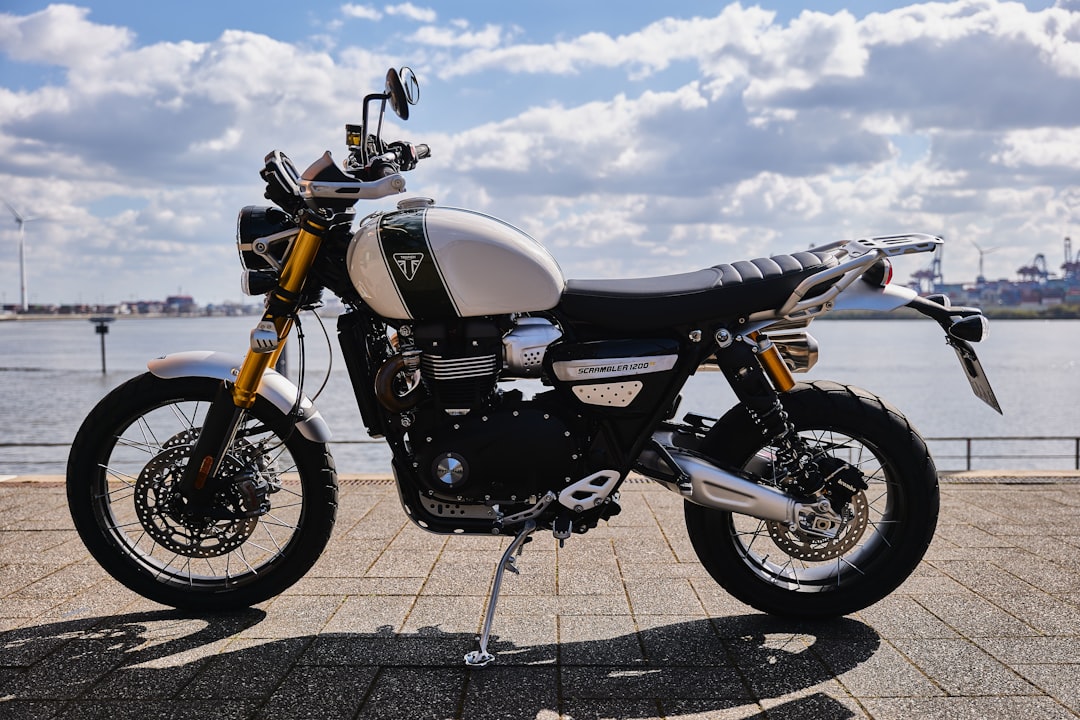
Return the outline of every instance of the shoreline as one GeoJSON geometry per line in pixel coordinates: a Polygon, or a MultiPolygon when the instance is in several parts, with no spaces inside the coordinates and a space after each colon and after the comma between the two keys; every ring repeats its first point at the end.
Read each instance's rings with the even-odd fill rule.
{"type": "MultiPolygon", "coordinates": [[[[247,317],[259,317],[262,309],[248,313],[146,313],[112,314],[107,312],[75,313],[55,313],[0,314],[0,325],[6,322],[31,322],[77,320],[90,321],[94,318],[104,316],[117,320],[226,318],[247,317]]],[[[991,320],[1080,320],[1080,305],[1063,306],[1053,306],[1043,309],[1011,308],[1007,307],[983,308],[983,314],[991,320]]],[[[815,320],[839,321],[846,320],[885,320],[889,321],[925,319],[923,315],[909,308],[901,308],[889,312],[861,310],[836,310],[814,317],[815,320]]],[[[326,318],[339,316],[339,311],[328,312],[324,307],[319,315],[326,318]]]]}
{"type": "Polygon", "coordinates": [[[177,319],[181,320],[190,319],[253,317],[258,317],[260,313],[221,314],[217,313],[210,314],[196,313],[182,314],[158,313],[114,314],[103,312],[93,312],[95,313],[75,314],[70,313],[60,314],[46,314],[42,313],[18,314],[7,316],[0,316],[0,323],[9,322],[72,321],[78,320],[90,321],[98,317],[105,317],[112,318],[118,321],[131,320],[158,319],[177,319]]]}

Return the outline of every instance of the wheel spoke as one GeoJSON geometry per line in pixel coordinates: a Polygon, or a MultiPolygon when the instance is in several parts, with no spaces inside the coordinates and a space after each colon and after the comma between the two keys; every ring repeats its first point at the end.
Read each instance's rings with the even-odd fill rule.
{"type": "Polygon", "coordinates": [[[131,415],[124,416],[112,409],[94,411],[110,419],[101,426],[99,437],[83,443],[84,469],[80,486],[87,488],[83,502],[91,511],[84,518],[107,537],[107,549],[118,554],[129,569],[116,576],[152,577],[163,594],[147,593],[152,599],[181,597],[254,585],[284,563],[313,563],[318,552],[288,553],[307,522],[322,523],[327,529],[333,520],[332,506],[324,494],[313,509],[309,493],[329,487],[319,473],[328,470],[325,448],[317,448],[294,431],[276,409],[262,401],[242,416],[240,428],[220,464],[224,484],[213,499],[211,514],[192,513],[190,503],[179,495],[178,485],[217,387],[204,379],[188,379],[179,394],[192,399],[173,399],[177,381],[163,381],[148,375],[130,382],[139,383],[118,399],[106,398],[98,409],[119,402],[131,415]],[[246,516],[261,503],[269,503],[269,511],[253,517],[246,516]]]}
{"type": "MultiPolygon", "coordinates": [[[[879,547],[892,548],[888,528],[899,524],[900,520],[888,516],[892,490],[882,460],[866,445],[855,438],[830,430],[810,429],[799,432],[816,462],[832,456],[859,470],[869,487],[852,507],[860,507],[863,520],[850,519],[834,540],[813,536],[788,528],[787,524],[733,516],[732,538],[738,544],[740,557],[757,575],[769,583],[800,592],[816,591],[825,587],[838,588],[847,572],[863,574],[864,559],[873,556],[879,547]]],[[[778,475],[786,474],[779,466],[780,449],[768,447],[757,453],[757,457],[769,459],[773,483],[778,484],[778,475]]]]}

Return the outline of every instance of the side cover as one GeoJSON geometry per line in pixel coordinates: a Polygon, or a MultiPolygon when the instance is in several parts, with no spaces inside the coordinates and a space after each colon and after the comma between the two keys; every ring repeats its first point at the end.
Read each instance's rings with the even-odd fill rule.
{"type": "Polygon", "coordinates": [[[672,339],[629,339],[555,344],[544,357],[550,373],[554,376],[556,388],[572,406],[594,413],[606,415],[642,415],[651,412],[669,389],[679,357],[679,343],[672,339]]]}
{"type": "Polygon", "coordinates": [[[492,217],[467,210],[431,206],[405,208],[367,218],[356,232],[348,251],[347,260],[350,279],[366,303],[380,316],[390,319],[440,320],[548,310],[558,304],[565,282],[560,268],[547,250],[527,234],[492,217]]]}

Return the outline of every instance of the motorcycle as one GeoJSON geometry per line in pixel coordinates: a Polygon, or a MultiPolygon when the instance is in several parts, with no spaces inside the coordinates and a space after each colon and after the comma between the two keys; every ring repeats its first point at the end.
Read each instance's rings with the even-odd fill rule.
{"type": "Polygon", "coordinates": [[[302,172],[279,150],[267,154],[262,172],[271,206],[248,206],[239,213],[237,240],[245,293],[266,298],[245,357],[206,351],[183,352],[149,361],[147,371],[114,389],[89,413],[72,444],[67,470],[67,496],[75,527],[92,556],[117,580],[150,600],[191,611],[218,611],[249,606],[279,594],[311,569],[328,542],[335,519],[337,478],[327,423],[301,387],[273,369],[302,310],[319,308],[324,289],[336,295],[347,310],[336,319],[338,340],[366,432],[388,443],[400,503],[412,522],[433,533],[512,537],[496,568],[479,645],[465,661],[477,667],[492,661],[487,645],[504,572],[535,532],[545,530],[561,543],[619,514],[619,488],[631,472],[645,476],[684,498],[686,529],[702,565],[730,595],[766,613],[811,620],[853,613],[889,595],[915,569],[931,541],[939,512],[938,476],[925,442],[900,411],[867,391],[834,382],[797,383],[792,375],[814,366],[819,349],[806,327],[832,309],[914,310],[940,323],[976,395],[1001,412],[972,345],[985,337],[988,323],[978,308],[952,307],[945,296],[924,297],[891,283],[891,257],[933,251],[943,240],[922,234],[863,238],[664,277],[567,281],[550,253],[529,235],[490,216],[413,197],[356,221],[355,204],[406,192],[404,174],[430,155],[428,146],[381,138],[387,106],[404,122],[420,93],[415,73],[389,70],[384,91],[364,97],[362,125],[346,125],[348,156],[340,168],[328,152],[302,172]],[[717,418],[677,414],[683,385],[702,368],[722,371],[739,402],[717,418]],[[514,385],[525,378],[542,388],[531,395],[514,385]]]}

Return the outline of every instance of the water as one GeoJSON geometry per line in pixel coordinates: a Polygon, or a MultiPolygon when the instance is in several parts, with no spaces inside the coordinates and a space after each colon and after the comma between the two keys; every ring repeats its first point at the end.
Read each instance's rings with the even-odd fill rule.
{"type": "MultiPolygon", "coordinates": [[[[990,338],[977,347],[1005,414],[1000,417],[972,395],[954,354],[932,321],[816,321],[810,330],[822,346],[819,364],[803,378],[837,380],[869,389],[901,408],[924,436],[1080,436],[1080,321],[993,321],[990,338]]],[[[109,390],[145,369],[145,360],[179,350],[210,349],[243,354],[255,317],[228,318],[119,319],[106,335],[108,372],[102,375],[99,338],[85,319],[0,323],[0,474],[62,474],[68,445],[86,413],[109,390]],[[53,447],[12,447],[28,443],[57,445],[53,447]]],[[[332,320],[327,322],[335,352],[326,388],[316,402],[339,441],[367,440],[338,349],[332,320]]],[[[980,449],[991,454],[1020,456],[1013,458],[992,458],[973,467],[1072,468],[1072,445],[1017,443],[980,449]],[[1029,455],[1048,451],[1069,456],[1055,460],[1034,460],[1029,455]]],[[[734,403],[733,397],[719,372],[701,372],[687,384],[682,409],[717,416],[734,403]]],[[[380,443],[348,443],[332,446],[341,472],[387,472],[389,453],[380,443]]],[[[315,321],[304,321],[309,369],[304,391],[312,395],[325,378],[331,355],[315,321]]],[[[959,443],[932,443],[940,467],[962,470],[964,461],[947,457],[963,450],[959,443]]],[[[292,346],[291,373],[294,378],[298,359],[292,346]]]]}

